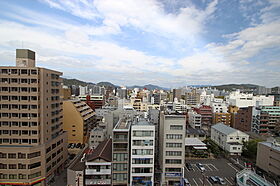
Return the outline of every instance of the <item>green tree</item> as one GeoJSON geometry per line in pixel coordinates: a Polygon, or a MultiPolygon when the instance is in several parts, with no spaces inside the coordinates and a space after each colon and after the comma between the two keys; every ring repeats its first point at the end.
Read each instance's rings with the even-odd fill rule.
{"type": "Polygon", "coordinates": [[[244,142],[243,150],[242,155],[247,158],[250,159],[255,162],[256,161],[257,151],[258,142],[259,142],[263,141],[259,139],[253,139],[255,140],[250,140],[246,142],[244,142]]]}

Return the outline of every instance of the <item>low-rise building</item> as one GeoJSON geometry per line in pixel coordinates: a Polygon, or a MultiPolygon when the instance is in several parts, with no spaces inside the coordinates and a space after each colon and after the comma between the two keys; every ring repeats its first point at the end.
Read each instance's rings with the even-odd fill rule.
{"type": "Polygon", "coordinates": [[[111,184],[111,172],[112,152],[112,139],[108,139],[99,144],[96,149],[92,150],[94,151],[86,156],[84,162],[85,160],[85,170],[84,174],[85,180],[84,185],[87,186],[101,185],[106,186],[110,186],[111,184]]]}
{"type": "Polygon", "coordinates": [[[218,124],[212,126],[211,129],[211,140],[212,140],[219,146],[224,150],[228,151],[231,155],[241,155],[243,146],[243,142],[245,142],[249,140],[249,135],[245,134],[245,133],[230,127],[222,123],[218,123],[218,124]]]}
{"type": "Polygon", "coordinates": [[[186,138],[197,138],[202,141],[204,141],[205,140],[207,136],[207,132],[205,130],[201,129],[195,129],[191,127],[188,127],[186,131],[186,138]]]}
{"type": "Polygon", "coordinates": [[[90,131],[89,140],[89,147],[93,149],[94,149],[102,142],[106,139],[106,130],[102,129],[104,128],[98,127],[96,127],[90,131]]]}

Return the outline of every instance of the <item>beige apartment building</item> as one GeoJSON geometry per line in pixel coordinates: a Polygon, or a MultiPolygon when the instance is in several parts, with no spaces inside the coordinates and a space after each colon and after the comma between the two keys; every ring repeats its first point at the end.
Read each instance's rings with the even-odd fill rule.
{"type": "Polygon", "coordinates": [[[160,164],[162,172],[161,185],[175,185],[180,184],[180,181],[183,175],[183,169],[185,165],[185,138],[186,128],[185,130],[186,122],[186,115],[178,115],[163,113],[163,111],[160,115],[160,154],[159,159],[160,157],[160,164]]]}
{"type": "Polygon", "coordinates": [[[257,158],[256,163],[257,167],[258,167],[267,172],[274,175],[275,176],[280,176],[280,142],[275,140],[271,142],[268,141],[264,142],[260,142],[258,143],[257,154],[257,158]]]}
{"type": "Polygon", "coordinates": [[[87,141],[89,136],[89,131],[92,126],[93,128],[95,112],[84,102],[79,100],[66,100],[68,101],[63,101],[63,129],[68,132],[68,143],[79,143],[83,144],[88,142],[87,141]]]}
{"type": "Polygon", "coordinates": [[[64,168],[64,163],[67,157],[67,133],[62,130],[62,103],[60,99],[61,93],[61,72],[38,67],[35,66],[35,52],[25,49],[16,49],[16,66],[1,66],[0,69],[0,185],[48,185],[51,179],[64,168]]]}

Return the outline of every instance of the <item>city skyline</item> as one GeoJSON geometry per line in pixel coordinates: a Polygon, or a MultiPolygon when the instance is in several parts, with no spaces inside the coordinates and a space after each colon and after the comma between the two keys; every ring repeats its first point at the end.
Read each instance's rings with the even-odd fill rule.
{"type": "Polygon", "coordinates": [[[280,48],[280,21],[279,17],[280,1],[275,0],[259,1],[248,1],[242,0],[229,2],[224,0],[182,1],[177,0],[151,1],[132,1],[128,0],[118,1],[109,0],[81,1],[55,1],[51,0],[29,1],[12,0],[8,2],[0,1],[0,37],[1,65],[14,66],[14,60],[15,48],[28,48],[37,52],[37,62],[40,66],[64,72],[64,76],[90,82],[108,81],[118,85],[135,85],[154,84],[160,86],[173,88],[193,84],[210,84],[249,83],[263,85],[268,87],[279,86],[280,70],[279,52],[280,48]]]}

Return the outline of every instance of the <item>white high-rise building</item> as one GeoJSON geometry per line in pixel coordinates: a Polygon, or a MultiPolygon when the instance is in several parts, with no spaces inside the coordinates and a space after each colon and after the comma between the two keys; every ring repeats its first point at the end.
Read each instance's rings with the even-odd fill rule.
{"type": "Polygon", "coordinates": [[[154,184],[154,172],[155,138],[155,125],[146,121],[147,120],[140,120],[131,126],[131,154],[130,159],[131,157],[130,166],[130,185],[136,185],[141,186],[139,185],[147,186],[145,185],[153,186],[154,184]]]}

